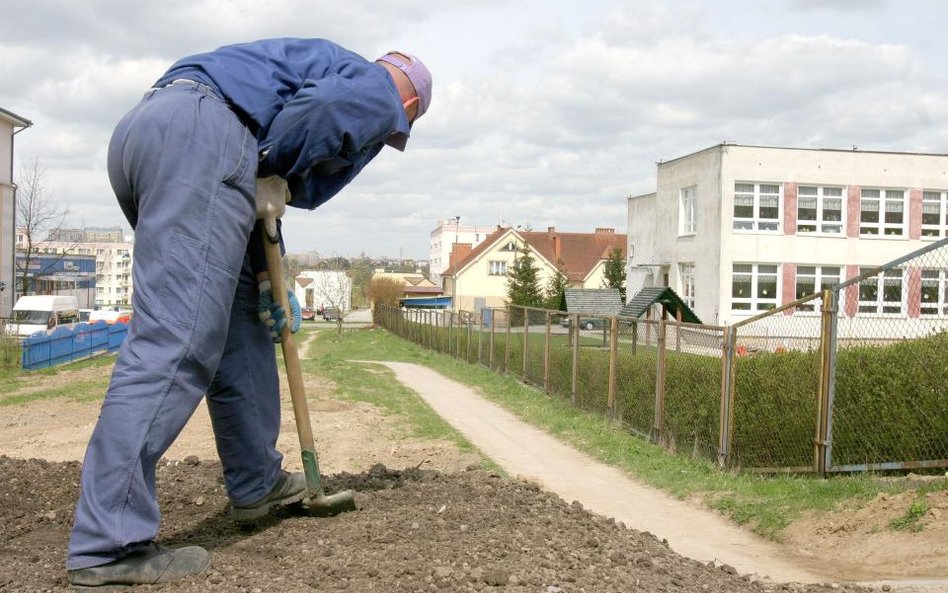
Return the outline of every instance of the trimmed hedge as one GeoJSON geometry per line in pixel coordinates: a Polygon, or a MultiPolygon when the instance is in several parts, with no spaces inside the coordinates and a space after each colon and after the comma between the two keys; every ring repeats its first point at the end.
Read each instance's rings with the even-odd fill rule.
{"type": "Polygon", "coordinates": [[[835,465],[948,459],[948,332],[942,332],[922,339],[902,341],[885,347],[860,347],[840,349],[837,354],[832,461],[835,465]]]}
{"type": "MultiPolygon", "coordinates": [[[[835,394],[832,423],[832,462],[833,466],[948,459],[948,331],[921,339],[901,341],[887,346],[841,348],[837,351],[835,394]]],[[[821,358],[817,351],[762,352],[734,360],[734,399],[730,465],[745,468],[813,468],[821,358]]],[[[718,453],[722,358],[667,350],[666,354],[664,430],[660,440],[670,448],[715,460],[718,453]]],[[[641,434],[653,433],[658,354],[654,348],[639,346],[634,354],[620,341],[617,372],[616,415],[624,425],[641,434]]],[[[598,339],[580,338],[576,406],[599,413],[608,413],[609,352],[598,339]]],[[[494,370],[518,376],[542,388],[545,333],[537,331],[527,334],[527,370],[523,368],[524,333],[511,332],[508,345],[504,331],[494,333],[494,370]],[[507,348],[509,365],[503,367],[507,348]]],[[[559,398],[572,398],[572,348],[566,335],[554,335],[551,344],[550,392],[559,398]]],[[[448,341],[446,328],[414,327],[411,336],[434,331],[446,351],[459,350],[466,359],[466,333],[455,332],[448,341]]],[[[476,363],[476,332],[472,332],[472,361],[476,363]]],[[[489,331],[482,338],[485,351],[489,346],[489,331]]]]}

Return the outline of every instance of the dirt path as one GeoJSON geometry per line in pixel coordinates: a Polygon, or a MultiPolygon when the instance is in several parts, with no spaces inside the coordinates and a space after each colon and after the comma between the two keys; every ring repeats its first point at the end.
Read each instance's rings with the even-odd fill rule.
{"type": "Polygon", "coordinates": [[[834,575],[822,574],[807,569],[798,561],[788,561],[781,549],[769,542],[735,526],[723,518],[695,508],[668,495],[634,481],[615,469],[592,459],[539,430],[527,425],[501,408],[479,397],[469,387],[451,380],[423,366],[408,363],[386,362],[400,381],[413,389],[440,415],[490,458],[512,475],[535,481],[567,501],[579,500],[585,508],[666,540],[674,551],[694,559],[729,564],[742,573],[755,574],[780,582],[817,582],[834,580],[834,575]]]}

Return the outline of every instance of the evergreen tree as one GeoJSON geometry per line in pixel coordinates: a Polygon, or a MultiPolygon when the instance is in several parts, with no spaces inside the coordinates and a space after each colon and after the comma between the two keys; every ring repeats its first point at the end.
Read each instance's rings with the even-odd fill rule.
{"type": "Polygon", "coordinates": [[[508,300],[511,305],[531,307],[539,307],[543,305],[543,296],[539,286],[538,271],[528,245],[525,241],[508,273],[507,284],[508,300]]]}
{"type": "Polygon", "coordinates": [[[617,247],[611,251],[605,265],[603,285],[603,288],[615,288],[619,289],[622,302],[626,302],[626,290],[625,285],[626,277],[625,260],[621,249],[617,247]]]}
{"type": "Polygon", "coordinates": [[[561,260],[557,260],[557,266],[558,268],[555,274],[549,278],[546,287],[546,294],[544,307],[553,310],[559,310],[563,301],[565,290],[568,286],[568,279],[563,269],[565,263],[561,260]]]}

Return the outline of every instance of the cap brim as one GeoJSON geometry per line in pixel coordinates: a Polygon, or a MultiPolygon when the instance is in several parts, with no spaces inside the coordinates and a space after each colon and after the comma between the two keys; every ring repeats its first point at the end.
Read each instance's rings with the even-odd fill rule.
{"type": "Polygon", "coordinates": [[[407,145],[408,139],[408,135],[403,133],[396,132],[388,137],[384,143],[400,151],[405,151],[407,145]]]}

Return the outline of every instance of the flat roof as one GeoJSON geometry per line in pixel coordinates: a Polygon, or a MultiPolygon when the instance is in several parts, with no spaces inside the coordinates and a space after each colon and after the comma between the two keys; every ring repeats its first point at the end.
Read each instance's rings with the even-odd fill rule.
{"type": "Polygon", "coordinates": [[[24,128],[32,126],[32,122],[31,121],[16,114],[0,107],[0,117],[1,117],[10,121],[13,123],[14,127],[22,127],[24,128]]]}
{"type": "Polygon", "coordinates": [[[743,144],[731,142],[721,142],[721,143],[680,156],[667,160],[659,161],[657,164],[661,165],[669,163],[711,150],[723,147],[734,147],[779,150],[809,151],[820,152],[833,152],[877,154],[909,155],[916,156],[948,156],[948,154],[942,153],[932,153],[901,151],[869,150],[862,150],[855,146],[848,148],[817,148],[795,147],[769,146],[763,145],[743,144]]]}

